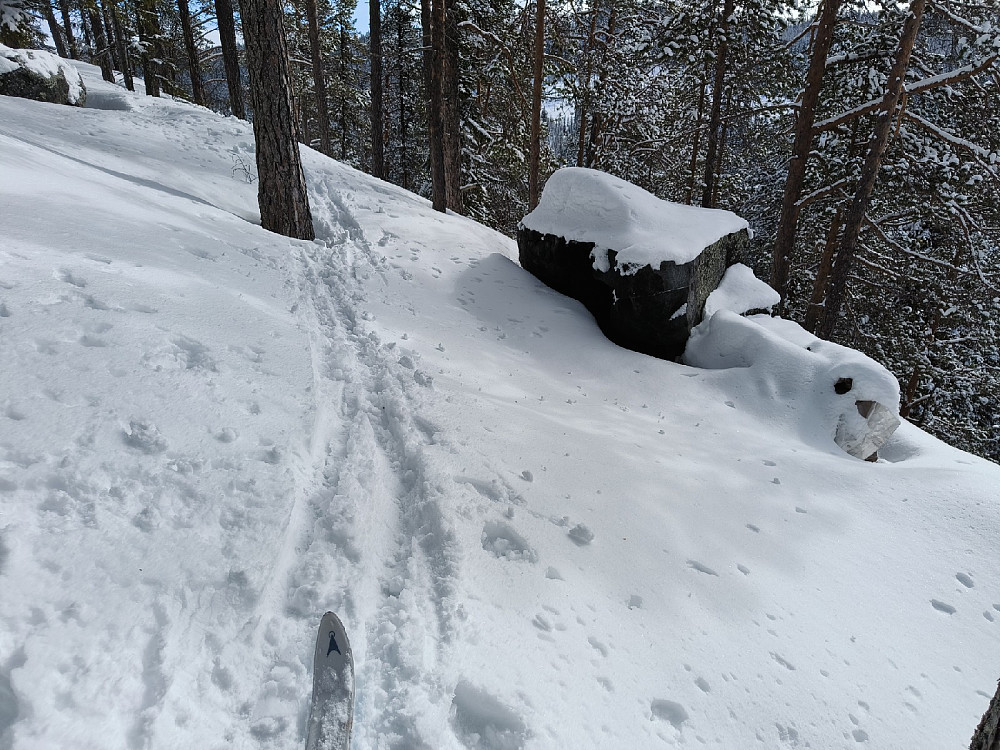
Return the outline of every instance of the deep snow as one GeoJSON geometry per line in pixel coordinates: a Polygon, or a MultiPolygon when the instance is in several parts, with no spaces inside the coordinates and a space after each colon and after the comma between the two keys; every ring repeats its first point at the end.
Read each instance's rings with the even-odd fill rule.
{"type": "Polygon", "coordinates": [[[303,744],[315,628],[324,609],[338,610],[350,631],[358,670],[354,748],[647,748],[691,745],[715,748],[964,748],[1000,677],[999,469],[903,425],[877,465],[851,458],[808,420],[813,404],[792,386],[798,374],[755,367],[705,371],[625,351],[606,341],[582,306],[544,287],[516,265],[514,243],[466,219],[434,213],[426,201],[304,149],[318,242],[291,241],[259,229],[255,192],[233,165],[254,163],[250,125],[187,104],[143,98],[104,84],[95,69],[82,65],[91,110],[0,98],[0,748],[298,748],[303,744]]]}

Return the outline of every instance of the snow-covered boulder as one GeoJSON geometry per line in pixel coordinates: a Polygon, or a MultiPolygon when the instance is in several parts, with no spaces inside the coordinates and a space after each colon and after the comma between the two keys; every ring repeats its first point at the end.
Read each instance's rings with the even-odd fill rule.
{"type": "Polygon", "coordinates": [[[688,365],[708,369],[750,368],[757,392],[753,403],[770,405],[778,416],[795,422],[804,439],[822,443],[832,440],[846,452],[858,458],[875,460],[879,448],[885,444],[899,425],[899,386],[895,377],[883,366],[856,350],[818,339],[793,322],[766,315],[743,317],[729,309],[719,309],[693,330],[683,359],[688,365]]]}
{"type": "Polygon", "coordinates": [[[701,321],[706,299],[749,238],[748,222],[730,212],[669,203],[630,183],[600,171],[568,167],[553,174],[547,182],[538,207],[522,219],[517,232],[520,264],[549,286],[584,303],[607,336],[618,345],[670,360],[682,354],[691,329],[701,321]]]}
{"type": "Polygon", "coordinates": [[[55,55],[41,50],[15,49],[0,45],[0,95],[19,97],[52,103],[84,106],[86,93],[80,74],[70,63],[55,55]]]}

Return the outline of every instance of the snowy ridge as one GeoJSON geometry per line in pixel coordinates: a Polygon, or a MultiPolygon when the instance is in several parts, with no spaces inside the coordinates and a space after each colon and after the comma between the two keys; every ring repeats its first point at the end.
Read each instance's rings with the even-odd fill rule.
{"type": "Polygon", "coordinates": [[[251,127],[180,102],[147,99],[104,84],[95,68],[81,66],[95,111],[0,98],[0,663],[0,748],[301,748],[304,738],[315,628],[324,609],[338,610],[350,633],[357,670],[354,748],[783,747],[961,748],[966,745],[1000,674],[998,467],[943,445],[905,423],[874,465],[848,457],[812,422],[808,383],[786,398],[797,375],[755,366],[705,371],[653,359],[608,344],[582,306],[545,288],[516,265],[514,243],[464,218],[436,214],[423,199],[304,150],[318,242],[290,241],[256,227],[256,187],[243,181],[233,161],[253,162],[251,127]]]}

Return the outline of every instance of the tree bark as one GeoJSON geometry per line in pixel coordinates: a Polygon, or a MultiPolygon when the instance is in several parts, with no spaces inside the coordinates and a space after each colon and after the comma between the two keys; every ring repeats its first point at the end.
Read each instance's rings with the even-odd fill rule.
{"type": "Polygon", "coordinates": [[[86,8],[95,43],[95,55],[102,72],[102,78],[106,81],[114,83],[115,79],[111,63],[110,52],[107,40],[96,4],[96,0],[86,8]]]}
{"type": "Polygon", "coordinates": [[[83,34],[85,50],[86,49],[93,51],[95,47],[93,36],[91,32],[89,20],[89,15],[82,7],[80,11],[81,29],[83,34]]]}
{"type": "Polygon", "coordinates": [[[441,21],[440,30],[443,25],[443,0],[433,0],[434,8],[431,0],[421,0],[421,16],[424,54],[423,59],[425,86],[425,98],[428,104],[429,157],[432,188],[432,203],[434,210],[445,212],[447,208],[443,144],[442,101],[439,48],[438,36],[444,36],[441,32],[434,32],[436,16],[435,10],[440,6],[441,21]]]}
{"type": "Polygon", "coordinates": [[[590,107],[591,80],[593,74],[591,57],[595,43],[597,15],[596,9],[592,9],[587,38],[584,46],[583,53],[585,57],[584,82],[581,94],[580,121],[578,135],[577,167],[587,166],[587,153],[588,111],[590,107]]]}
{"type": "Polygon", "coordinates": [[[328,101],[320,41],[320,27],[316,0],[306,0],[305,5],[307,17],[315,100],[321,152],[327,155],[331,154],[328,101]]]}
{"type": "Polygon", "coordinates": [[[235,29],[235,19],[232,0],[215,0],[216,15],[227,83],[231,113],[236,117],[242,119],[247,119],[241,75],[235,29]]]}
{"type": "Polygon", "coordinates": [[[189,75],[192,87],[193,100],[196,104],[204,106],[206,102],[204,88],[201,73],[201,68],[196,45],[189,7],[188,0],[177,0],[178,8],[188,62],[189,75]]]}
{"type": "Polygon", "coordinates": [[[803,327],[812,332],[816,331],[824,318],[824,301],[828,282],[839,237],[842,215],[842,210],[838,208],[828,229],[827,238],[821,257],[803,327]]]}
{"type": "Polygon", "coordinates": [[[111,18],[106,0],[96,0],[98,4],[105,32],[109,55],[113,68],[119,71],[123,69],[123,63],[120,58],[118,53],[117,38],[113,28],[111,18]]]}
{"type": "MultiPolygon", "coordinates": [[[[344,162],[348,161],[348,117],[347,100],[346,96],[341,96],[339,114],[340,160],[344,162]]],[[[346,83],[348,79],[348,35],[346,27],[341,23],[339,35],[339,55],[341,80],[346,83]]]]}
{"type": "Polygon", "coordinates": [[[50,34],[56,47],[58,56],[64,58],[68,58],[68,51],[62,30],[59,26],[52,8],[47,1],[44,7],[44,13],[50,34]]]}
{"type": "Polygon", "coordinates": [[[385,179],[384,150],[383,95],[382,85],[383,65],[381,19],[381,0],[369,0],[370,16],[369,20],[370,42],[370,75],[371,115],[372,175],[380,179],[385,179]]]}
{"type": "Polygon", "coordinates": [[[441,38],[441,71],[443,137],[446,199],[448,209],[462,214],[464,210],[461,188],[462,181],[461,124],[459,104],[459,64],[457,4],[455,0],[444,0],[444,23],[441,38]]]}
{"type": "Polygon", "coordinates": [[[310,240],[315,238],[298,141],[281,0],[241,0],[245,45],[249,73],[258,176],[258,200],[263,228],[286,236],[310,240]]]}
{"type": "Polygon", "coordinates": [[[134,84],[131,67],[131,63],[125,38],[122,30],[119,13],[116,0],[111,0],[110,7],[110,12],[112,23],[114,28],[119,58],[122,62],[122,72],[126,88],[130,91],[134,91],[134,84]]]}
{"type": "Polygon", "coordinates": [[[832,44],[836,20],[842,0],[824,0],[820,13],[806,80],[796,121],[791,159],[789,163],[772,262],[771,285],[782,297],[779,310],[783,310],[786,301],[788,280],[800,209],[798,202],[801,196],[812,141],[816,107],[822,84],[828,54],[832,44]]]}
{"type": "Polygon", "coordinates": [[[72,59],[79,59],[79,53],[77,43],[73,31],[70,10],[69,0],[60,0],[60,10],[63,24],[62,27],[66,37],[69,54],[72,59]]]}
{"type": "Polygon", "coordinates": [[[891,131],[892,122],[904,88],[905,76],[927,0],[912,0],[908,16],[904,24],[894,61],[889,74],[887,88],[869,145],[858,186],[851,204],[845,216],[843,233],[828,286],[825,308],[825,317],[818,333],[822,338],[829,338],[835,329],[846,294],[847,281],[856,256],[861,228],[891,131]]]}
{"type": "Polygon", "coordinates": [[[153,22],[151,15],[156,13],[155,3],[150,0],[138,0],[136,4],[137,28],[142,49],[142,64],[146,95],[158,97],[160,93],[160,86],[158,65],[155,60],[154,44],[156,33],[156,26],[153,22]]]}
{"type": "Polygon", "coordinates": [[[970,750],[1000,750],[1000,684],[987,710],[971,741],[970,750]]]}
{"type": "Polygon", "coordinates": [[[536,0],[536,24],[535,28],[533,81],[529,159],[529,172],[528,211],[532,210],[538,205],[540,194],[540,157],[542,82],[545,39],[545,0],[536,0]]]}
{"type": "Polygon", "coordinates": [[[701,127],[704,114],[704,106],[707,89],[707,69],[700,85],[700,90],[697,110],[696,125],[692,140],[692,147],[689,171],[689,180],[685,202],[690,206],[693,202],[696,183],[698,157],[700,150],[701,127]]]}
{"type": "MultiPolygon", "coordinates": [[[[401,186],[405,189],[409,189],[409,159],[408,136],[409,122],[406,116],[406,100],[405,96],[408,66],[403,63],[403,51],[406,47],[404,30],[409,26],[405,26],[402,18],[396,17],[397,45],[397,69],[399,120],[399,126],[400,149],[399,158],[401,173],[401,186]]],[[[409,24],[408,17],[406,23],[409,24]]]]}
{"type": "Polygon", "coordinates": [[[722,105],[728,60],[728,37],[730,26],[729,20],[734,11],[734,0],[725,0],[719,27],[721,39],[716,51],[716,58],[706,151],[704,180],[701,206],[709,208],[714,206],[715,183],[717,179],[716,164],[720,148],[722,121],[722,105]]]}

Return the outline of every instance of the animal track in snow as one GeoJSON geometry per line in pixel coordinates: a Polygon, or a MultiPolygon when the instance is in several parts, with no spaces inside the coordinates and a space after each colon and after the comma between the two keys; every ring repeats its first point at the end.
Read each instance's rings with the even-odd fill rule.
{"type": "Polygon", "coordinates": [[[930,601],[934,609],[950,615],[956,614],[956,608],[944,602],[935,599],[931,599],[930,601]]]}
{"type": "Polygon", "coordinates": [[[484,526],[481,538],[483,549],[498,557],[513,560],[525,560],[532,563],[537,562],[538,556],[527,540],[506,523],[499,521],[487,521],[484,526]]]}
{"type": "Polygon", "coordinates": [[[974,588],[974,583],[971,577],[967,574],[959,572],[955,577],[961,584],[967,588],[974,588]]]}
{"type": "Polygon", "coordinates": [[[683,706],[678,702],[662,699],[654,699],[651,703],[651,709],[652,719],[667,721],[673,725],[675,729],[680,730],[684,722],[689,719],[689,715],[683,706]]]}
{"type": "Polygon", "coordinates": [[[585,546],[590,544],[594,538],[594,534],[585,524],[576,524],[568,533],[569,538],[578,546],[585,546]]]}
{"type": "Polygon", "coordinates": [[[769,652],[772,659],[786,669],[790,671],[795,671],[796,667],[788,661],[775,652],[769,652]]]}
{"type": "Polygon", "coordinates": [[[456,686],[452,704],[454,708],[452,722],[462,744],[470,748],[488,747],[509,750],[519,750],[524,747],[529,734],[526,724],[518,714],[495,697],[465,680],[460,680],[456,686]]]}
{"type": "Polygon", "coordinates": [[[58,279],[77,288],[85,288],[87,284],[86,280],[73,274],[71,270],[63,268],[58,271],[58,279]]]}
{"type": "Polygon", "coordinates": [[[686,565],[699,572],[708,575],[718,577],[718,573],[712,569],[694,560],[688,560],[686,565]]]}

